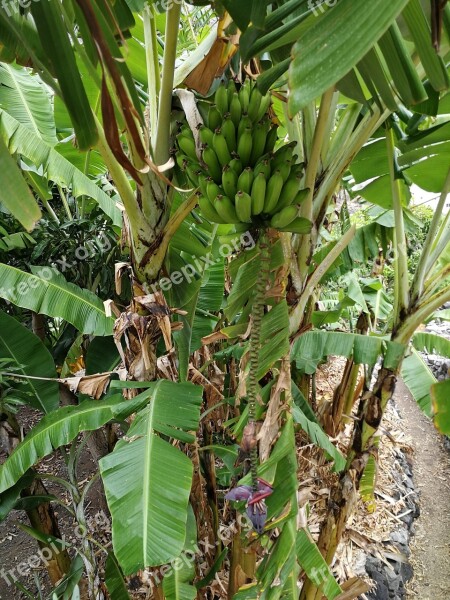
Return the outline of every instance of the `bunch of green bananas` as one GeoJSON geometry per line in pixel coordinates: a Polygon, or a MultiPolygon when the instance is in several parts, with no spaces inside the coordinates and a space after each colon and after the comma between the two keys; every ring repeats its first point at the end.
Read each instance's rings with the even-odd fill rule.
{"type": "Polygon", "coordinates": [[[232,80],[226,85],[221,82],[214,96],[214,102],[204,114],[204,123],[198,126],[198,135],[201,146],[198,153],[193,133],[189,127],[183,126],[177,137],[177,163],[186,173],[193,185],[198,188],[198,202],[202,214],[209,221],[220,224],[233,224],[246,223],[261,227],[273,227],[282,231],[305,233],[305,219],[298,217],[299,205],[309,193],[307,189],[300,189],[303,167],[295,162],[297,157],[293,153],[295,143],[283,145],[274,151],[278,138],[277,132],[278,126],[273,123],[268,113],[271,102],[270,94],[263,96],[257,87],[247,80],[237,92],[236,84],[232,80]]]}

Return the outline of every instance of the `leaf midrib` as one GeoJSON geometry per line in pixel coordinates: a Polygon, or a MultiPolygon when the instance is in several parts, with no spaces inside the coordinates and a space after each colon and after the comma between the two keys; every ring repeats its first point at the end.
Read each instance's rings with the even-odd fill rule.
{"type": "Polygon", "coordinates": [[[24,95],[18,83],[11,67],[7,64],[2,64],[9,73],[16,90],[29,117],[32,125],[35,132],[40,138],[42,137],[33,115],[29,108],[28,104],[24,95]]]}

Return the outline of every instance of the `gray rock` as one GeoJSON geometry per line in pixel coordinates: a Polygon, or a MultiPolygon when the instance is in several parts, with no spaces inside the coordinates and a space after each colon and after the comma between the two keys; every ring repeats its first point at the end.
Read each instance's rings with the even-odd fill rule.
{"type": "Polygon", "coordinates": [[[400,529],[400,530],[392,532],[390,536],[390,538],[392,541],[397,543],[401,545],[407,545],[408,543],[408,537],[409,539],[408,532],[404,529],[400,529]]]}

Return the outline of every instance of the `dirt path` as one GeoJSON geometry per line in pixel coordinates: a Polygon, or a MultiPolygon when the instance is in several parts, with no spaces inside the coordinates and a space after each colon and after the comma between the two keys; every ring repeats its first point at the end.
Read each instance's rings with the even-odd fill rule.
{"type": "Polygon", "coordinates": [[[414,480],[420,491],[421,516],[415,522],[415,535],[412,539],[411,560],[415,573],[414,579],[409,583],[407,599],[434,600],[450,600],[450,452],[446,450],[439,435],[430,421],[426,418],[410,395],[404,384],[400,381],[397,388],[396,399],[403,418],[407,425],[407,432],[411,439],[414,450],[413,464],[414,480]]]}

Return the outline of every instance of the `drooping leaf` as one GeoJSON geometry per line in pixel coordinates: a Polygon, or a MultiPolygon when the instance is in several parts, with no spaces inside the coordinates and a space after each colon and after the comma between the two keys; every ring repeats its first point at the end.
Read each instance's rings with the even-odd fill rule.
{"type": "Polygon", "coordinates": [[[66,281],[63,275],[56,269],[48,267],[32,267],[32,273],[28,273],[0,262],[0,277],[2,284],[0,291],[0,296],[18,306],[32,310],[55,318],[59,317],[71,323],[82,333],[100,335],[111,335],[114,320],[106,315],[102,301],[93,293],[66,281]]]}
{"type": "Polygon", "coordinates": [[[413,348],[410,355],[405,358],[402,365],[401,374],[404,382],[419,405],[426,415],[432,417],[432,410],[430,394],[430,388],[437,381],[429,368],[422,359],[416,350],[413,348]]]}
{"type": "Polygon", "coordinates": [[[41,212],[39,207],[24,179],[16,163],[11,156],[3,140],[0,137],[0,171],[2,175],[0,190],[0,205],[2,205],[19,221],[24,228],[30,231],[34,228],[37,222],[41,217],[41,212]]]}
{"type": "Polygon", "coordinates": [[[434,422],[438,430],[445,435],[450,436],[450,380],[446,380],[446,381],[435,384],[431,386],[431,396],[434,414],[434,422]]]}
{"type": "Polygon", "coordinates": [[[352,355],[356,364],[365,364],[373,366],[382,352],[384,343],[381,338],[356,334],[345,333],[319,330],[307,332],[297,338],[292,347],[291,354],[291,360],[295,360],[298,368],[307,374],[311,374],[315,372],[317,366],[326,356],[333,355],[344,356],[348,358],[352,355]]]}
{"type": "Polygon", "coordinates": [[[413,337],[412,342],[415,349],[419,351],[425,351],[430,354],[436,354],[441,356],[450,358],[450,340],[442,336],[434,334],[422,332],[418,332],[413,337]]]}
{"type": "Polygon", "coordinates": [[[149,406],[137,415],[125,439],[120,440],[112,453],[101,460],[100,468],[112,517],[112,530],[114,551],[121,567],[126,575],[145,567],[167,563],[179,555],[185,542],[188,504],[193,468],[192,464],[185,454],[157,434],[162,434],[188,443],[195,437],[189,432],[197,430],[202,398],[202,388],[188,383],[176,383],[160,379],[153,388],[149,406]]]}
{"type": "MultiPolygon", "coordinates": [[[[90,197],[99,204],[100,208],[110,217],[114,224],[120,227],[122,222],[121,210],[116,206],[115,201],[82,172],[57,151],[58,145],[54,148],[49,145],[25,126],[20,123],[0,107],[0,136],[8,147],[11,153],[17,153],[28,159],[37,167],[41,166],[48,179],[64,187],[70,188],[72,195],[77,198],[84,195],[90,197]]],[[[33,216],[34,221],[39,218],[40,213],[37,217],[33,216]]]]}
{"type": "Polygon", "coordinates": [[[69,443],[82,431],[90,431],[95,430],[114,418],[123,418],[144,405],[148,398],[148,391],[130,401],[125,401],[120,393],[102,401],[84,401],[80,405],[63,407],[45,416],[27,435],[0,467],[0,493],[12,487],[28,469],[50,453],[56,448],[69,443]]]}
{"type": "Polygon", "coordinates": [[[14,65],[0,64],[0,107],[42,139],[46,143],[53,146],[57,143],[56,131],[52,107],[49,96],[38,76],[32,75],[30,71],[25,68],[14,65]]]}
{"type": "MultiPolygon", "coordinates": [[[[17,320],[0,310],[0,358],[6,358],[11,360],[15,372],[21,375],[38,377],[57,378],[56,368],[52,357],[42,341],[17,320]]],[[[21,389],[26,392],[24,400],[44,413],[49,413],[57,408],[59,404],[59,388],[56,382],[43,381],[36,379],[21,379],[21,389]]]]}

